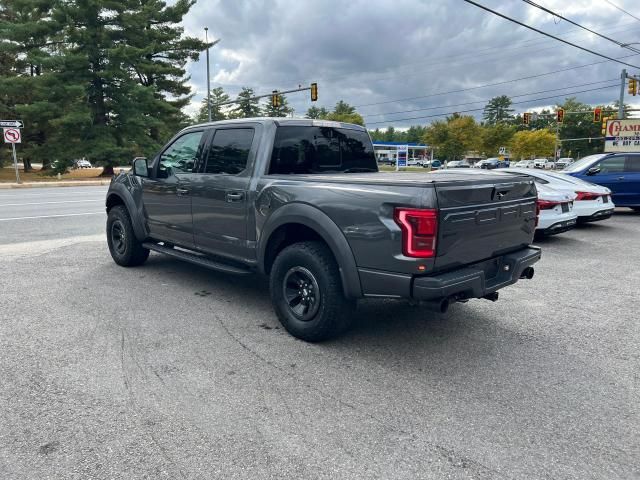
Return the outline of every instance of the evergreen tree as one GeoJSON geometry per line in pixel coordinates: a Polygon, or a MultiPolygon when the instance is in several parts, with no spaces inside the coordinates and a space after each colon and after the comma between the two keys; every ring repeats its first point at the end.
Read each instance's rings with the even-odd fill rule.
{"type": "Polygon", "coordinates": [[[180,109],[191,99],[184,68],[188,59],[195,60],[206,45],[198,39],[183,37],[183,28],[176,26],[193,5],[194,0],[179,0],[169,7],[161,0],[123,0],[119,1],[85,0],[73,2],[54,0],[16,0],[10,4],[20,12],[12,22],[0,22],[0,50],[5,51],[9,44],[16,55],[29,63],[14,81],[3,76],[1,87],[8,81],[10,88],[29,92],[33,96],[26,102],[16,102],[16,113],[24,115],[28,132],[40,131],[42,141],[40,154],[52,159],[66,160],[83,156],[105,167],[105,174],[110,174],[114,164],[128,163],[133,156],[152,153],[178,128],[188,120],[180,109]]]}
{"type": "Polygon", "coordinates": [[[483,118],[488,125],[494,125],[497,123],[509,121],[513,117],[512,101],[507,95],[502,95],[493,98],[488,102],[484,109],[483,118]]]}
{"type": "MultiPolygon", "coordinates": [[[[211,90],[211,120],[216,121],[223,120],[227,118],[226,114],[222,111],[222,107],[216,105],[229,101],[230,97],[224,91],[222,87],[217,87],[211,90]]],[[[201,103],[200,109],[195,119],[197,123],[207,122],[208,120],[207,97],[205,96],[201,103]]]]}
{"type": "Polygon", "coordinates": [[[287,99],[285,95],[280,95],[280,106],[274,107],[272,103],[271,97],[268,97],[268,101],[263,110],[263,115],[267,117],[286,117],[290,115],[294,110],[289,106],[287,99]]]}
{"type": "Polygon", "coordinates": [[[251,98],[255,96],[253,88],[243,87],[237,98],[238,102],[233,110],[229,113],[229,118],[245,118],[260,117],[260,112],[259,101],[251,98]]]}
{"type": "Polygon", "coordinates": [[[313,106],[308,109],[306,114],[305,117],[311,119],[322,119],[326,118],[329,114],[329,112],[325,107],[321,107],[319,108],[315,106],[313,106]]]}

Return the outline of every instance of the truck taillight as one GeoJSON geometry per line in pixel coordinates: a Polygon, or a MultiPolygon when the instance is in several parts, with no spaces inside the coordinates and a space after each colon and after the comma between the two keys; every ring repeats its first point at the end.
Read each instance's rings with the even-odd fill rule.
{"type": "Polygon", "coordinates": [[[400,227],[402,231],[402,241],[403,253],[405,256],[417,258],[430,258],[435,257],[436,249],[438,219],[436,209],[418,209],[396,208],[394,216],[395,221],[400,227]]]}
{"type": "Polygon", "coordinates": [[[595,200],[602,196],[601,194],[589,192],[582,192],[578,191],[576,192],[577,196],[576,201],[585,200],[595,200]]]}
{"type": "Polygon", "coordinates": [[[555,208],[556,206],[561,204],[561,202],[547,201],[538,199],[537,204],[538,209],[541,210],[547,210],[555,208]]]}

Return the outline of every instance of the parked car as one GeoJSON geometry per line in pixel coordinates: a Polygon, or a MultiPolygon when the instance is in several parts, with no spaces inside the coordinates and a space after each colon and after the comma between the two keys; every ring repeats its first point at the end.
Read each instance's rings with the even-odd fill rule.
{"type": "Polygon", "coordinates": [[[511,168],[502,170],[503,171],[526,174],[534,177],[537,184],[543,184],[557,191],[571,194],[575,193],[577,196],[574,202],[574,211],[578,217],[578,222],[582,223],[606,219],[611,217],[614,211],[615,206],[611,199],[611,192],[608,188],[590,183],[563,173],[530,169],[511,168]]]}
{"type": "Polygon", "coordinates": [[[574,162],[574,158],[564,157],[559,159],[555,162],[555,169],[560,170],[564,169],[574,162]]]}
{"type": "Polygon", "coordinates": [[[544,158],[538,158],[533,160],[533,168],[540,169],[553,169],[555,164],[555,162],[551,160],[544,158]]]}
{"type": "Polygon", "coordinates": [[[618,153],[598,154],[585,157],[568,166],[563,172],[575,177],[606,187],[611,190],[613,200],[616,206],[630,207],[636,211],[640,211],[640,152],[634,153],[618,153]]]}
{"type": "Polygon", "coordinates": [[[379,172],[371,140],[365,127],[343,123],[302,119],[253,118],[224,121],[192,126],[180,131],[152,160],[136,159],[131,172],[114,177],[107,192],[107,243],[113,260],[122,267],[144,264],[151,250],[218,271],[241,275],[260,273],[269,275],[272,304],[281,323],[294,336],[309,341],[319,341],[341,333],[352,322],[355,300],[366,297],[386,297],[419,300],[443,313],[451,302],[479,298],[498,300],[498,289],[534,275],[533,266],[542,256],[539,248],[530,246],[536,223],[536,183],[529,177],[504,173],[473,177],[457,171],[441,171],[428,176],[421,172],[379,172]],[[515,210],[519,215],[502,215],[515,210]],[[493,221],[465,221],[486,218],[493,221]]]}
{"type": "Polygon", "coordinates": [[[93,168],[90,162],[83,158],[84,159],[75,160],[73,163],[73,168],[78,169],[89,168],[93,168]]]}
{"type": "Polygon", "coordinates": [[[488,169],[495,169],[499,167],[499,159],[495,158],[489,158],[487,159],[478,161],[474,166],[475,168],[488,169]]]}
{"type": "Polygon", "coordinates": [[[396,161],[394,158],[388,157],[380,157],[378,160],[378,164],[383,165],[391,166],[395,166],[396,165],[396,161]]]}
{"type": "Polygon", "coordinates": [[[425,161],[420,158],[418,158],[412,157],[407,160],[407,166],[413,166],[422,167],[425,162],[425,161]]]}
{"type": "Polygon", "coordinates": [[[534,161],[532,160],[522,160],[513,165],[515,166],[513,167],[522,168],[534,168],[534,161]]]}
{"type": "Polygon", "coordinates": [[[558,191],[546,185],[538,183],[537,186],[538,195],[537,206],[539,211],[538,222],[536,229],[536,236],[540,237],[558,234],[574,228],[577,223],[577,214],[574,210],[574,201],[577,197],[576,193],[558,191]]]}
{"type": "Polygon", "coordinates": [[[446,167],[447,169],[460,168],[470,168],[471,166],[467,161],[463,160],[453,160],[455,161],[450,161],[446,163],[446,167]]]}

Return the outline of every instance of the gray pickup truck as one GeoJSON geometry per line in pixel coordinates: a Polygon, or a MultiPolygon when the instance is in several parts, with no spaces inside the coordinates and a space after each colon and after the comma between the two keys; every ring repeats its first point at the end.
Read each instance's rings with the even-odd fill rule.
{"type": "Polygon", "coordinates": [[[131,172],[113,178],[106,197],[108,247],[115,262],[123,267],[144,264],[151,250],[218,271],[240,275],[260,273],[270,276],[270,295],[279,320],[291,335],[309,341],[320,341],[338,334],[348,328],[357,299],[372,297],[402,298],[425,302],[427,306],[444,313],[451,302],[479,298],[497,301],[499,289],[534,275],[532,265],[540,259],[540,249],[531,245],[537,220],[535,183],[527,176],[490,173],[472,176],[445,172],[436,177],[428,173],[379,172],[370,136],[362,126],[315,120],[254,118],[197,125],[181,130],[153,159],[135,158],[131,172]]]}

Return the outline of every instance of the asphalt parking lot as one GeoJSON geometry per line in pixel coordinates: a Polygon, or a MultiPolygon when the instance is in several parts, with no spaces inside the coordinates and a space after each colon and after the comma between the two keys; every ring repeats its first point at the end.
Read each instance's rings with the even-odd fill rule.
{"type": "MultiPolygon", "coordinates": [[[[223,478],[631,479],[640,477],[640,331],[637,308],[640,279],[640,216],[623,210],[609,220],[539,242],[544,250],[534,278],[503,290],[497,303],[480,300],[454,305],[445,316],[395,301],[365,301],[359,305],[355,327],[342,338],[322,344],[307,344],[285,334],[272,311],[264,278],[233,278],[154,254],[143,267],[124,269],[113,264],[102,236],[105,217],[98,202],[78,202],[60,218],[53,207],[37,206],[40,214],[1,205],[32,203],[3,196],[0,204],[0,479],[223,478]]],[[[105,188],[83,187],[77,199],[102,197],[105,188]]]]}

